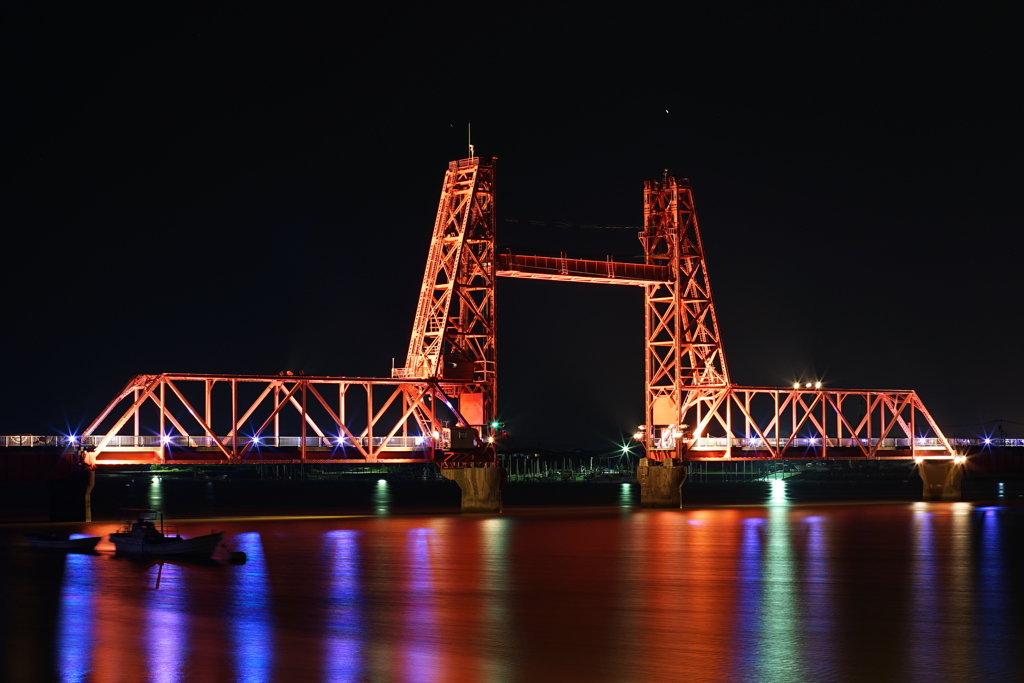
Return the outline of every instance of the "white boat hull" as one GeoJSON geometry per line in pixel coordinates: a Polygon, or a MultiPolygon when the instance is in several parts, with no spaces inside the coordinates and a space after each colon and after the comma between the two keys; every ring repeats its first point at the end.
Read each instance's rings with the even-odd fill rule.
{"type": "Polygon", "coordinates": [[[178,537],[166,537],[162,539],[131,537],[126,534],[115,533],[110,535],[110,540],[114,545],[117,553],[149,555],[168,555],[209,558],[223,539],[223,533],[217,533],[186,539],[178,537]]]}

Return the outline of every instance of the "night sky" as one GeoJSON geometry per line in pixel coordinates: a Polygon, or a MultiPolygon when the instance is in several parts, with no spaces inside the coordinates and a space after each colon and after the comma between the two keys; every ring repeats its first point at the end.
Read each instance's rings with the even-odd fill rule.
{"type": "MultiPolygon", "coordinates": [[[[820,378],[828,387],[916,389],[949,436],[992,434],[999,419],[1009,435],[1024,436],[1024,364],[1021,360],[1021,136],[1019,18],[940,2],[923,13],[876,12],[852,3],[820,14],[726,13],[667,6],[533,10],[455,4],[328,13],[255,6],[52,4],[41,10],[3,9],[3,201],[0,434],[80,431],[134,374],[168,372],[325,374],[387,377],[404,359],[446,162],[466,156],[466,122],[471,121],[477,154],[498,156],[498,243],[522,251],[632,256],[642,253],[634,230],[557,227],[555,223],[638,227],[642,222],[642,181],[668,170],[692,182],[731,378],[741,384],[780,386],[820,378]]],[[[498,285],[499,407],[516,447],[608,449],[643,420],[643,294],[638,288],[500,279],[498,285]]]]}

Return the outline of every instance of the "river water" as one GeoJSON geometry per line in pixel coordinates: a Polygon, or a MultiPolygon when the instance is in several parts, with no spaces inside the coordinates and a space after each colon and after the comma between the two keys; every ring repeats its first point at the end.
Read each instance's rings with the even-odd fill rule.
{"type": "MultiPolygon", "coordinates": [[[[604,485],[578,504],[542,507],[512,504],[500,517],[395,508],[387,481],[371,484],[367,510],[344,516],[239,517],[176,522],[184,537],[223,529],[226,543],[210,562],[136,560],[115,556],[106,537],[94,555],[32,551],[19,540],[23,527],[0,527],[1,680],[6,681],[217,681],[603,682],[736,681],[1024,681],[1024,553],[1024,506],[1013,495],[960,503],[862,500],[778,481],[745,488],[723,484],[694,491],[697,501],[680,510],[638,510],[636,485],[604,485]],[[247,553],[244,565],[226,560],[233,549],[247,553]]],[[[183,505],[167,484],[139,483],[141,502],[151,502],[156,487],[167,510],[183,505]]],[[[89,535],[107,535],[117,524],[107,521],[58,527],[89,535]]]]}

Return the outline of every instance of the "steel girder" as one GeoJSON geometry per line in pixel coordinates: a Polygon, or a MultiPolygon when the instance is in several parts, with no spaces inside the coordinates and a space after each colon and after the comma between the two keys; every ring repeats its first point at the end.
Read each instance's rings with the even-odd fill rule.
{"type": "MultiPolygon", "coordinates": [[[[186,452],[206,451],[214,460],[202,459],[207,463],[272,462],[433,462],[436,451],[450,446],[450,429],[444,425],[452,419],[459,420],[449,392],[456,393],[459,385],[431,380],[334,377],[295,375],[221,375],[167,374],[135,376],[83,433],[82,443],[93,446],[85,458],[88,465],[117,463],[119,453],[125,462],[139,462],[139,452],[153,453],[159,462],[165,462],[168,449],[180,447],[186,452]],[[299,436],[281,436],[280,421],[286,414],[298,423],[299,436]],[[120,406],[124,411],[111,423],[105,424],[120,406]],[[121,434],[131,421],[135,425],[131,434],[121,434]],[[142,410],[148,410],[146,422],[140,426],[142,410]],[[218,385],[223,388],[215,398],[214,390],[218,385]]],[[[190,462],[188,455],[180,455],[174,462],[190,462]]]]}
{"type": "Polygon", "coordinates": [[[649,456],[657,460],[679,457],[690,460],[718,459],[841,458],[919,458],[952,457],[955,451],[915,392],[906,390],[791,389],[731,385],[693,390],[692,400],[681,418],[690,426],[685,430],[663,430],[657,435],[651,434],[649,456]]]}

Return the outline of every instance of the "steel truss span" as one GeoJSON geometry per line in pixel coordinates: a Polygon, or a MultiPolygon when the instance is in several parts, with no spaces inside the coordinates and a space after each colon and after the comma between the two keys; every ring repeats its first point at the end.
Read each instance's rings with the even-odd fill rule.
{"type": "Polygon", "coordinates": [[[667,426],[650,435],[638,433],[640,439],[649,441],[652,453],[662,457],[675,457],[681,446],[687,460],[721,459],[892,458],[948,457],[953,451],[952,445],[942,433],[914,391],[821,390],[787,389],[731,385],[723,388],[693,391],[684,417],[693,427],[678,429],[667,426]]]}
{"type": "Polygon", "coordinates": [[[645,290],[645,423],[636,434],[647,458],[659,461],[722,459],[954,457],[954,450],[914,391],[894,391],[751,387],[733,384],[729,375],[690,183],[667,173],[644,182],[644,226],[639,235],[644,255],[641,262],[604,261],[495,252],[496,198],[496,157],[474,157],[450,162],[444,181],[405,363],[388,378],[169,374],[136,376],[82,435],[89,463],[152,462],[436,462],[444,466],[495,464],[498,437],[495,284],[496,276],[638,286],[645,290]]]}
{"type": "Polygon", "coordinates": [[[275,375],[160,374],[135,376],[85,431],[79,441],[87,447],[86,464],[168,463],[201,464],[300,462],[325,463],[473,462],[478,459],[479,443],[467,443],[465,431],[447,426],[464,422],[449,396],[461,388],[456,384],[425,380],[275,375]]]}

